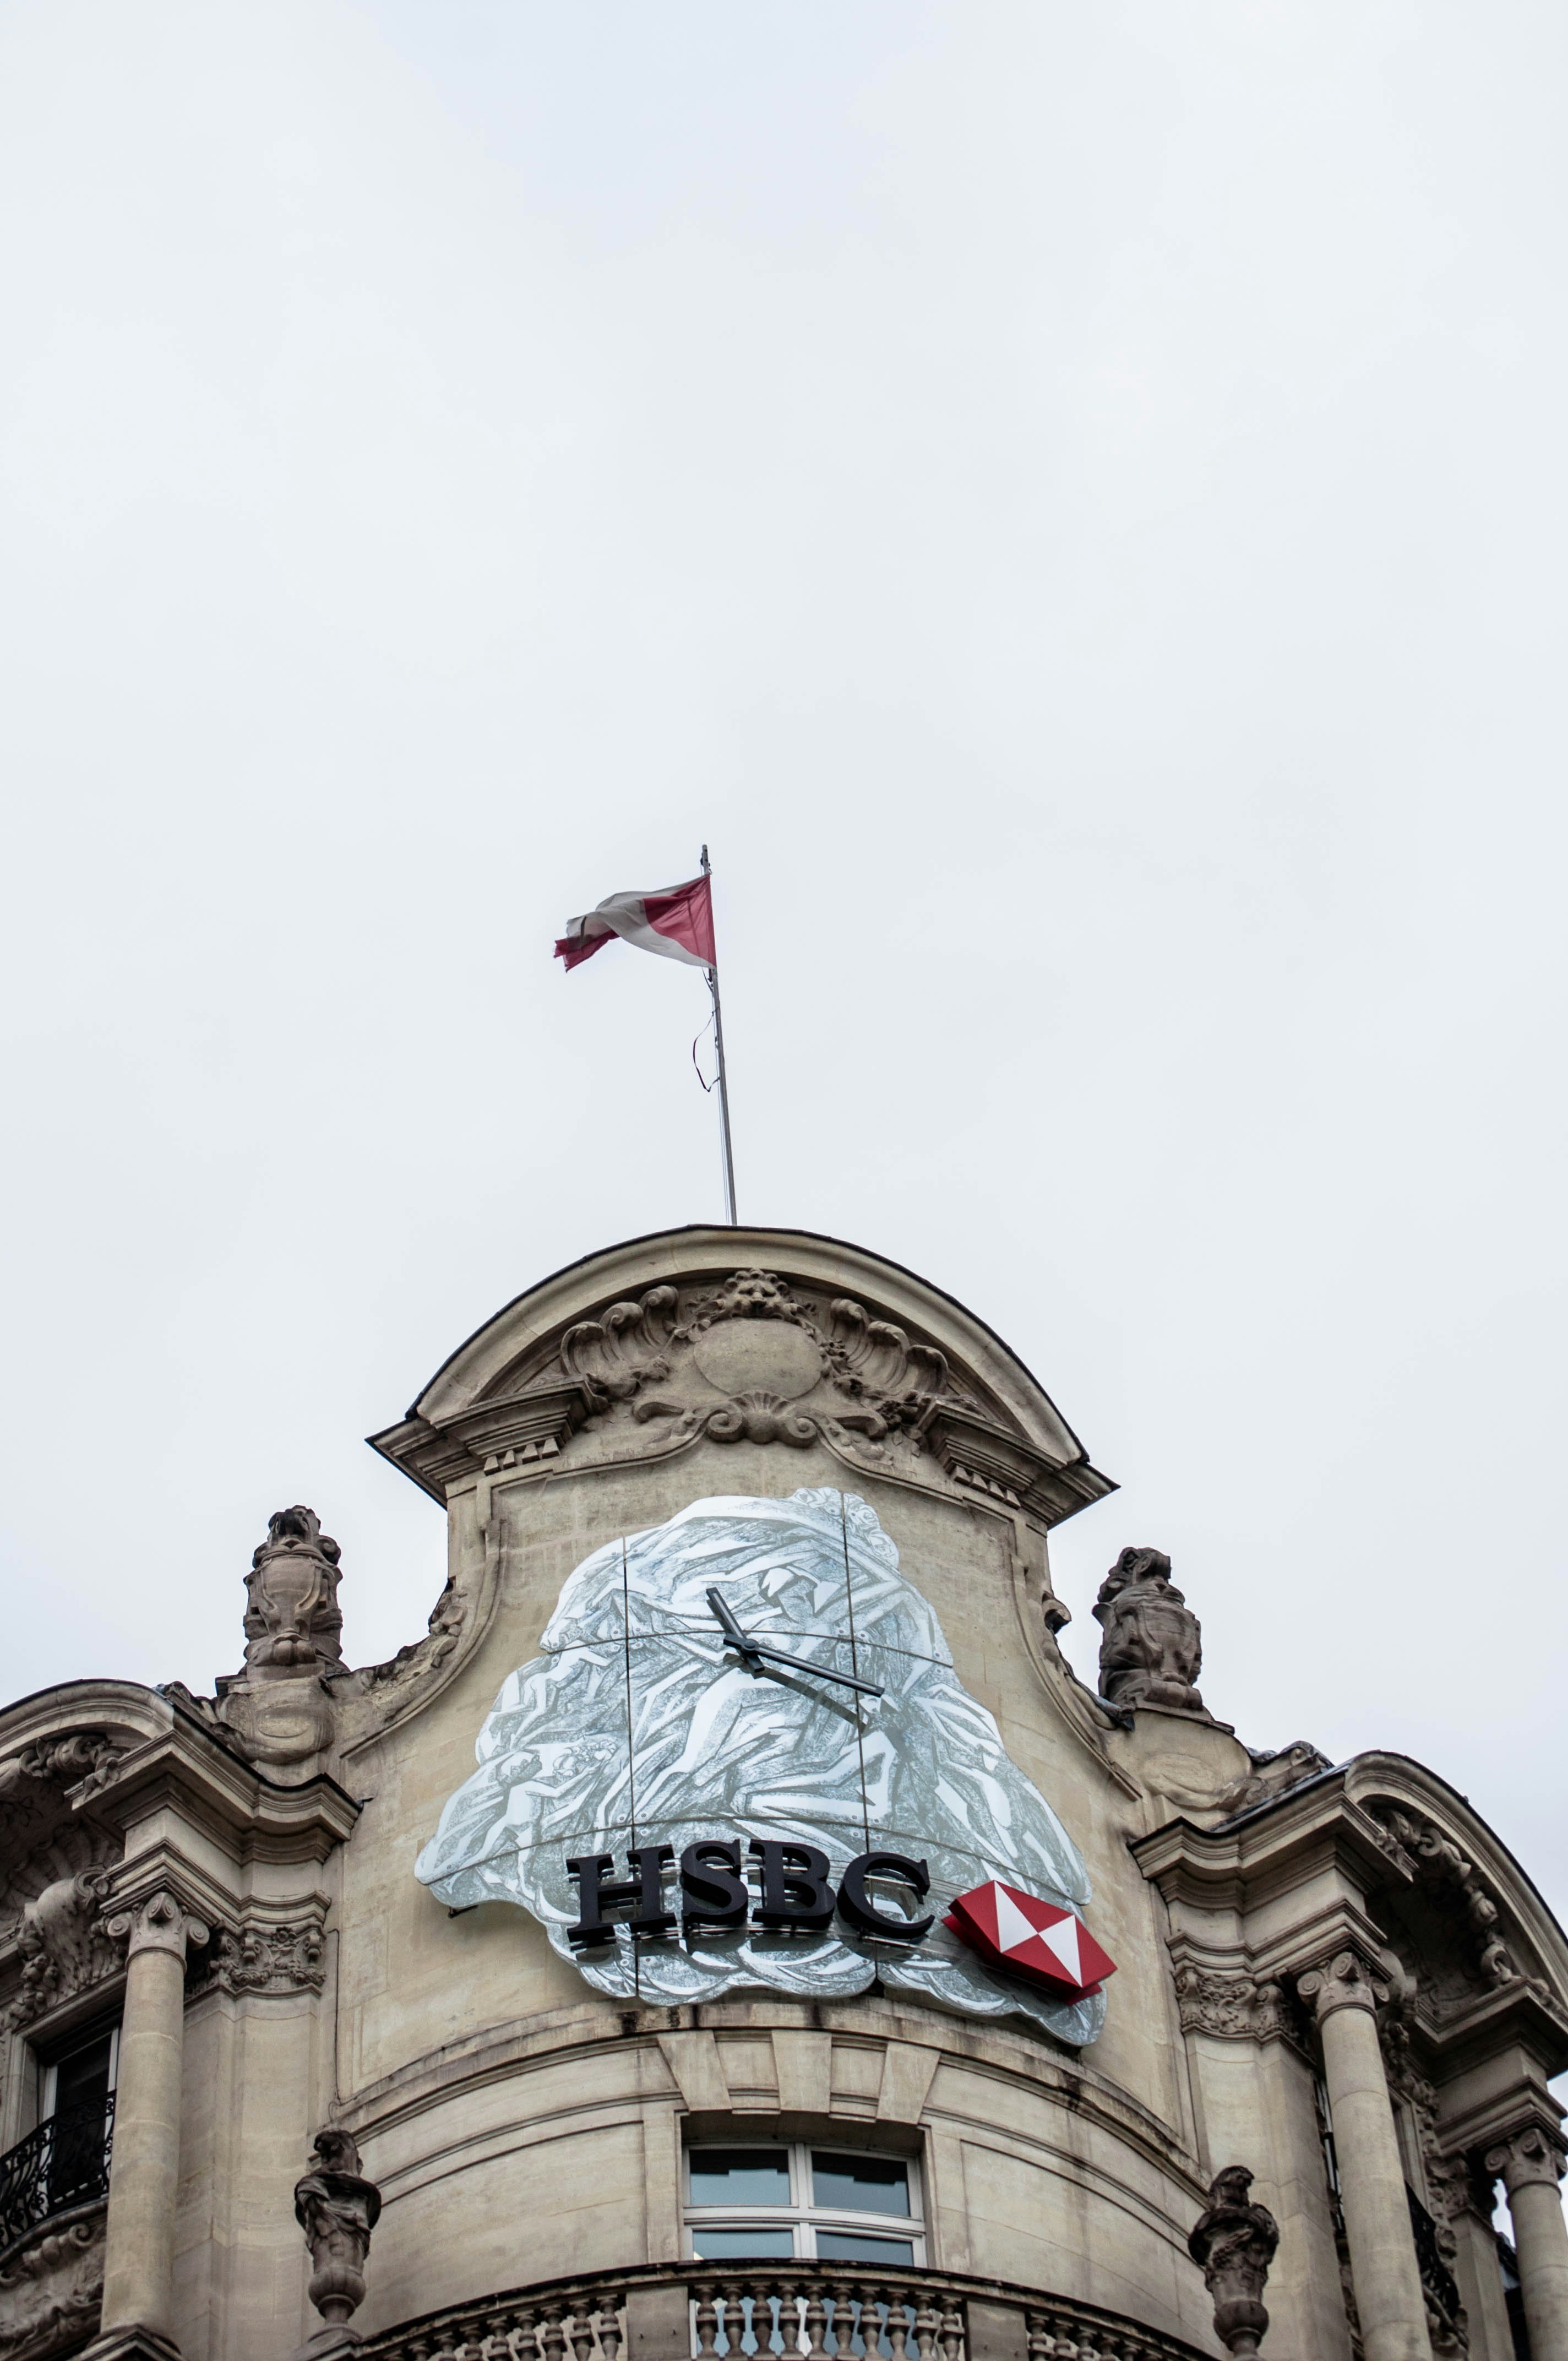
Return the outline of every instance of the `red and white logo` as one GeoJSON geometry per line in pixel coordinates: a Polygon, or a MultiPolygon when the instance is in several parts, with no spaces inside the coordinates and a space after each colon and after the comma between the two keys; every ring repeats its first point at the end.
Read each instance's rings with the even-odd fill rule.
{"type": "Polygon", "coordinates": [[[1115,1971],[1115,1964],[1072,1913],[994,1879],[956,1898],[944,1923],[990,1963],[1047,1985],[1058,1996],[1075,2000],[1098,1992],[1104,1978],[1115,1971]]]}

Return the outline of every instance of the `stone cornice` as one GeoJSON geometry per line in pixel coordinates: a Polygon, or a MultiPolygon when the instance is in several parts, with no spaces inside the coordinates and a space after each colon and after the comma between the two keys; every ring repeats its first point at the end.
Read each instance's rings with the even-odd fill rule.
{"type": "Polygon", "coordinates": [[[1246,1909],[1304,1883],[1330,1867],[1343,1871],[1353,1887],[1363,1892],[1374,1884],[1410,1880],[1390,1859],[1386,1840],[1371,1818],[1345,1795],[1343,1769],[1315,1778],[1230,1822],[1207,1829],[1180,1817],[1131,1843],[1130,1850],[1144,1872],[1169,1901],[1183,1901],[1201,1907],[1246,1909]]]}
{"type": "Polygon", "coordinates": [[[271,1782],[207,1736],[198,1724],[182,1716],[173,1716],[168,1730],[128,1752],[93,1796],[93,1810],[102,1818],[124,1831],[164,1807],[180,1814],[241,1863],[322,1861],[352,1832],[360,1806],[324,1773],[291,1787],[271,1782]]]}

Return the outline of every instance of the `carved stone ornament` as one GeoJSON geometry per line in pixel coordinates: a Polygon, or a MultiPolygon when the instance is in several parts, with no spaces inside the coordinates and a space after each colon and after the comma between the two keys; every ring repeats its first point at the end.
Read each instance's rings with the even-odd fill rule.
{"type": "Polygon", "coordinates": [[[381,2204],[379,2189],[360,2175],[360,2158],[355,2140],[345,2131],[326,2127],[314,2137],[314,2166],[294,2187],[294,2208],[311,2254],[313,2268],[307,2294],[328,2325],[300,2347],[294,2361],[309,2361],[361,2341],[347,2323],[366,2296],[365,2263],[381,2204]]]}
{"type": "Polygon", "coordinates": [[[340,1552],[337,1543],[323,1533],[314,1511],[298,1505],[270,1517],[268,1538],[254,1553],[244,1625],[247,1640],[245,1670],[238,1680],[221,1682],[219,1713],[247,1754],[269,1763],[301,1763],[331,1744],[335,1722],[325,1676],[345,1673],[341,1644],[342,1615],[337,1604],[340,1552]]]}
{"type": "Polygon", "coordinates": [[[1100,1654],[1100,1692],[1113,1703],[1128,1706],[1146,1705],[1190,1712],[1203,1711],[1201,1697],[1194,1685],[1201,1665],[1201,1624],[1170,1580],[1170,1559],[1157,1549],[1126,1547],[1102,1582],[1092,1613],[1104,1628],[1100,1654]]]}
{"type": "Polygon", "coordinates": [[[956,1372],[937,1343],[853,1299],[776,1271],[750,1267],[655,1285],[534,1341],[471,1398],[430,1421],[418,1407],[372,1444],[440,1501],[464,1478],[544,1472],[586,1437],[598,1458],[665,1456],[705,1443],[824,1448],[853,1467],[867,1464],[945,1477],[1049,1526],[1113,1489],[1063,1427],[1054,1446],[1044,1444],[975,1374],[956,1372]]]}
{"type": "Polygon", "coordinates": [[[1277,1982],[1256,1979],[1244,1971],[1209,1971],[1187,1960],[1176,1969],[1175,1981],[1181,2030],[1235,2039],[1262,2039],[1291,2034],[1292,2028],[1285,1997],[1277,1982]]]}
{"type": "Polygon", "coordinates": [[[1444,1891],[1457,1903],[1459,1921],[1469,1933],[1476,1973],[1484,1983],[1499,1986],[1520,1979],[1521,1971],[1503,1938],[1500,1912],[1470,1859],[1426,1817],[1387,1801],[1372,1804],[1370,1812],[1383,1828],[1422,1883],[1444,1891]]]}
{"type": "Polygon", "coordinates": [[[104,2217],[101,2209],[91,2218],[71,2222],[61,2228],[49,2230],[14,2252],[0,2273],[0,2361],[50,2361],[50,2356],[75,2353],[98,2326],[104,2285],[104,2217]]]}
{"type": "Polygon", "coordinates": [[[1348,1949],[1336,1954],[1329,1963],[1299,1976],[1296,1988],[1301,2000],[1312,2007],[1320,2024],[1340,2007],[1357,2007],[1373,2013],[1389,1999],[1391,1987],[1386,1974],[1376,1974],[1355,1952],[1348,1949]]]}
{"type": "Polygon", "coordinates": [[[279,1995],[304,1992],[320,1993],[324,1982],[323,1934],[320,1922],[314,1918],[292,1926],[218,1930],[193,1989],[198,1992],[216,1988],[234,1995],[251,1993],[279,1995]]]}
{"type": "Polygon", "coordinates": [[[1502,2177],[1510,2198],[1518,2189],[1534,2182],[1554,2189],[1564,2171],[1564,2149],[1561,2136],[1552,2136],[1541,2125],[1530,2125],[1487,2150],[1484,2161],[1487,2174],[1502,2177]]]}
{"type": "Polygon", "coordinates": [[[60,1790],[85,1782],[89,1795],[105,1783],[125,1754],[104,1731],[80,1730],[34,1742],[0,1765],[0,1824],[23,1823],[40,1816],[47,1799],[41,1791],[49,1785],[60,1790]]]}
{"type": "Polygon", "coordinates": [[[25,2026],[49,2008],[116,1972],[123,1962],[118,1946],[101,1916],[111,1879],[106,1870],[91,1870],[54,1881],[24,1907],[16,1944],[22,1960],[21,1989],[7,2013],[12,2026],[25,2026]]]}
{"type": "Polygon", "coordinates": [[[1248,2200],[1254,2175],[1246,2169],[1234,2166],[1222,2171],[1210,2187],[1208,2205],[1189,2236],[1189,2251],[1201,2270],[1214,2306],[1214,2332],[1237,2361],[1256,2353],[1270,2319],[1260,2299],[1280,2239],[1277,2224],[1267,2209],[1248,2200]]]}
{"type": "Polygon", "coordinates": [[[1332,1766],[1328,1757],[1310,1742],[1302,1741],[1279,1750],[1258,1752],[1250,1749],[1252,1771],[1235,1782],[1217,1797],[1214,1808],[1230,1817],[1270,1801],[1332,1766]]]}

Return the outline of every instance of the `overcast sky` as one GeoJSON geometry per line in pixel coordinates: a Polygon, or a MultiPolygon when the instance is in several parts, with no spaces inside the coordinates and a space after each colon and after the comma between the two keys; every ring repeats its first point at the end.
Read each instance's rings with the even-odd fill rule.
{"type": "Polygon", "coordinates": [[[610,892],[677,881],[713,845],[743,1216],[843,1235],[916,1268],[1003,1332],[1122,1489],[1057,1536],[1069,1657],[1093,1676],[1095,1585],[1124,1542],[1164,1545],[1205,1629],[1207,1700],[1254,1744],[1407,1750],[1461,1787],[1564,1906],[1563,971],[1565,18],[1516,0],[11,0],[0,15],[0,481],[7,799],[4,1690],[103,1673],[209,1686],[241,1661],[242,1577],[272,1509],[302,1499],[343,1543],[347,1652],[364,1663],[420,1634],[444,1571],[439,1511],[367,1449],[458,1341],[519,1290],[601,1244],[720,1212],[714,1112],[691,1071],[702,979],[616,946],[568,979],[549,956],[562,921],[610,892]]]}

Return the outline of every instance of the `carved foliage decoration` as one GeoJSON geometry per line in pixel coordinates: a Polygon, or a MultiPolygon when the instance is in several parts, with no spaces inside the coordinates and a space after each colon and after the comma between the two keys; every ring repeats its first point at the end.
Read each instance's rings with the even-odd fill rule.
{"type": "Polygon", "coordinates": [[[73,2353],[97,2329],[104,2282],[104,2215],[101,2213],[45,2233],[13,2254],[0,2273],[0,2361],[49,2361],[53,2355],[73,2353]]]}
{"type": "Polygon", "coordinates": [[[306,1991],[319,1993],[324,1982],[323,1934],[320,1919],[313,1917],[298,1924],[275,1927],[245,1927],[236,1931],[219,1929],[194,1982],[196,1990],[217,1988],[235,1995],[245,1993],[284,1994],[306,1991]]]}
{"type": "Polygon", "coordinates": [[[598,1411],[630,1404],[639,1422],[667,1422],[672,1441],[703,1434],[714,1442],[782,1443],[802,1448],[823,1435],[854,1437],[873,1449],[897,1430],[916,1437],[941,1399],[977,1408],[953,1388],[945,1356],[845,1297],[824,1308],[808,1304],[777,1273],[744,1268],[684,1307],[675,1287],[662,1285],[567,1330],[558,1351],[560,1368],[587,1389],[598,1411]],[[791,1405],[808,1393],[817,1398],[798,1410],[791,1405]],[[758,1336],[754,1323],[769,1323],[771,1336],[758,1336]],[[714,1389],[729,1398],[715,1405],[714,1389]]]}
{"type": "Polygon", "coordinates": [[[104,1784],[124,1756],[124,1750],[102,1730],[78,1730],[34,1742],[0,1765],[0,1826],[25,1824],[42,1816],[50,1800],[46,1792],[50,1786],[60,1791],[84,1782],[89,1794],[104,1784]]]}
{"type": "Polygon", "coordinates": [[[1177,1967],[1175,1980],[1181,2029],[1228,2038],[1260,2039],[1294,2034],[1288,2006],[1278,1983],[1255,1978],[1244,1971],[1207,1970],[1188,1960],[1177,1967]]]}
{"type": "Polygon", "coordinates": [[[1104,1632],[1100,1653],[1100,1691],[1113,1702],[1130,1706],[1149,1705],[1187,1711],[1202,1711],[1202,1700],[1194,1684],[1201,1665],[1201,1625],[1170,1579],[1170,1559],[1154,1548],[1124,1548],[1102,1584],[1093,1611],[1104,1632]]]}
{"type": "Polygon", "coordinates": [[[1382,1800],[1369,1808],[1423,1884],[1436,1889],[1457,1906],[1458,1920],[1468,1935],[1472,1963],[1480,1982],[1500,1986],[1519,1980],[1522,1972],[1504,1941],[1500,1910],[1470,1859],[1425,1816],[1382,1800]]]}

